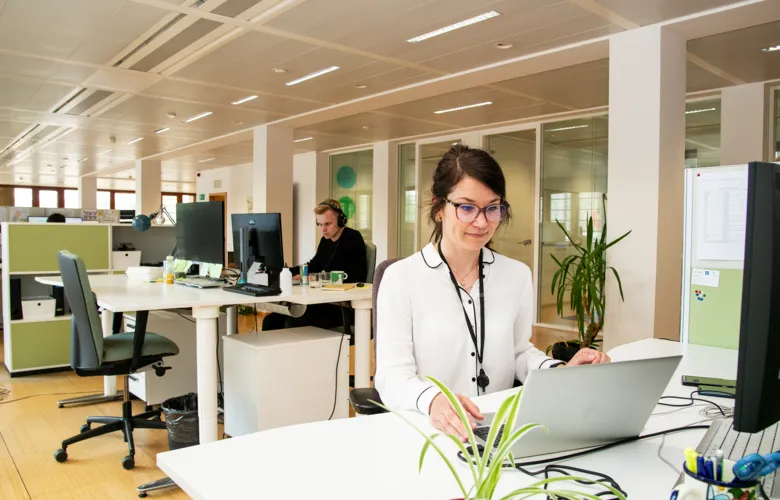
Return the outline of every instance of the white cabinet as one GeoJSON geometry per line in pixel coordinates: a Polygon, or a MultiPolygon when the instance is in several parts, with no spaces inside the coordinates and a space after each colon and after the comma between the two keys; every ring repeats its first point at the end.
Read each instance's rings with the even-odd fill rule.
{"type": "Polygon", "coordinates": [[[333,419],[348,417],[349,338],[340,334],[313,327],[296,328],[223,337],[225,360],[225,433],[232,437],[285,426],[327,420],[333,411],[333,419]]]}

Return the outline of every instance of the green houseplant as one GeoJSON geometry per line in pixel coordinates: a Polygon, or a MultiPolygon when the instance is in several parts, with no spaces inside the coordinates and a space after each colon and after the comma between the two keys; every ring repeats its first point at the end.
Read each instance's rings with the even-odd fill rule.
{"type": "MultiPolygon", "coordinates": [[[[604,326],[605,308],[605,284],[608,270],[612,272],[618,283],[621,300],[624,300],[622,285],[617,269],[606,265],[606,251],[632,233],[627,232],[611,242],[607,243],[606,215],[600,236],[595,236],[592,216],[588,217],[586,237],[584,244],[576,243],[561,222],[556,219],[556,223],[576,250],[576,254],[567,256],[562,261],[551,255],[558,267],[552,278],[552,294],[556,295],[556,304],[558,316],[563,315],[567,297],[577,319],[578,335],[577,340],[557,342],[548,348],[548,353],[551,349],[553,357],[568,362],[579,349],[597,346],[602,340],[596,338],[604,326]]],[[[606,194],[601,199],[606,213],[606,194]]]]}
{"type": "MultiPolygon", "coordinates": [[[[528,486],[497,496],[495,490],[503,471],[509,466],[514,468],[515,463],[511,450],[514,444],[528,432],[535,429],[546,430],[543,426],[536,424],[527,424],[514,430],[522,389],[515,394],[504,400],[495,416],[486,442],[494,444],[495,451],[491,456],[477,455],[468,465],[474,485],[468,489],[456,472],[456,466],[453,462],[437,444],[435,440],[443,436],[453,442],[464,456],[469,457],[466,445],[452,435],[439,433],[429,436],[402,414],[388,409],[380,403],[372,402],[398,416],[415,429],[425,440],[419,459],[418,471],[422,470],[424,460],[428,452],[433,449],[449,469],[463,496],[461,500],[516,500],[533,497],[541,494],[553,499],[562,498],[600,500],[600,496],[568,490],[547,490],[546,485],[565,481],[572,482],[577,481],[587,484],[596,484],[613,493],[617,499],[625,500],[624,496],[609,485],[581,477],[567,476],[539,480],[528,486]],[[496,440],[498,432],[503,425],[504,431],[500,438],[496,440]]],[[[468,431],[468,444],[477,450],[477,443],[465,410],[456,396],[442,383],[434,377],[425,377],[438,387],[447,398],[468,431]]]]}

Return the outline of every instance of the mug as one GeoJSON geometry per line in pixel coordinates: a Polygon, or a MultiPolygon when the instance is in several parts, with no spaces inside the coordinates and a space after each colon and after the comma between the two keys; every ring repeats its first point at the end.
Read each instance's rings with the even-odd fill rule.
{"type": "Polygon", "coordinates": [[[344,280],[348,279],[348,274],[343,271],[331,271],[330,276],[331,274],[331,282],[334,284],[343,284],[344,280]]]}
{"type": "Polygon", "coordinates": [[[331,284],[331,273],[329,272],[324,271],[319,273],[320,275],[320,282],[321,286],[325,286],[331,284]]]}
{"type": "Polygon", "coordinates": [[[717,481],[702,477],[689,471],[686,466],[683,466],[684,473],[682,481],[677,484],[671,494],[670,500],[758,500],[758,482],[746,482],[736,479],[732,471],[733,466],[735,462],[728,460],[723,460],[723,481],[717,481]]]}

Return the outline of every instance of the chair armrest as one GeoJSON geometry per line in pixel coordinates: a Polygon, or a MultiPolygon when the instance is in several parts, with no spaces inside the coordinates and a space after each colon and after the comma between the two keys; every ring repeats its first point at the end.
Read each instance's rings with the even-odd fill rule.
{"type": "Polygon", "coordinates": [[[142,367],[141,361],[146,330],[149,311],[137,311],[136,316],[135,327],[133,341],[133,354],[131,366],[131,371],[134,372],[142,367]]]}
{"type": "Polygon", "coordinates": [[[373,388],[355,388],[350,393],[350,403],[356,413],[363,415],[371,415],[383,413],[387,411],[371,402],[374,401],[383,404],[377,390],[373,388]]]}

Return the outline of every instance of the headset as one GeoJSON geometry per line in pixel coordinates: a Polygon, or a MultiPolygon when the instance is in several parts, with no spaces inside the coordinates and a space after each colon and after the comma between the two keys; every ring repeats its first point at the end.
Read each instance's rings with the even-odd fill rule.
{"type": "Polygon", "coordinates": [[[329,202],[325,201],[318,204],[321,206],[326,206],[336,212],[338,217],[337,220],[338,227],[342,228],[347,226],[348,219],[346,215],[341,208],[329,202]]]}

